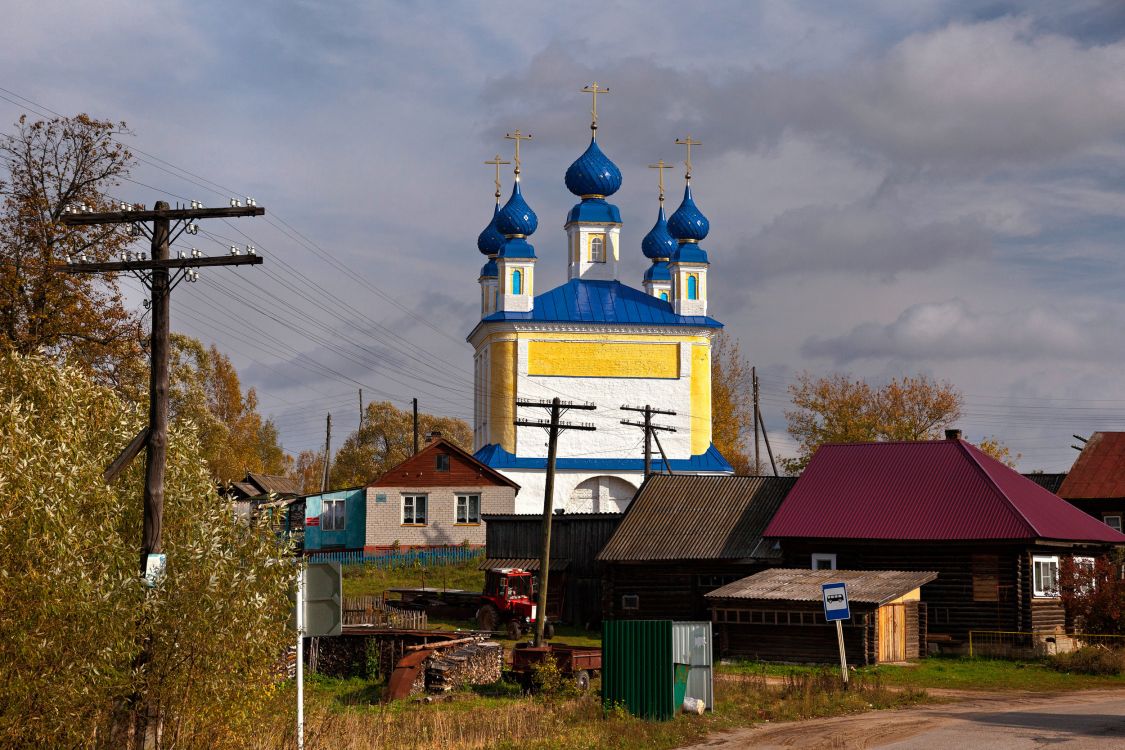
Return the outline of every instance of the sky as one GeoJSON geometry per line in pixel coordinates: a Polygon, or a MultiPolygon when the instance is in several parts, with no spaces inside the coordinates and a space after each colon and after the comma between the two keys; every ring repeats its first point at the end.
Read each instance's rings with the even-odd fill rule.
{"type": "MultiPolygon", "coordinates": [[[[335,445],[358,424],[359,396],[407,405],[416,396],[423,411],[472,419],[472,351],[464,339],[479,318],[477,235],[491,217],[494,154],[512,158],[504,133],[518,128],[534,136],[523,148],[523,195],[539,216],[537,290],[566,281],[564,216],[576,199],[563,186],[563,173],[588,142],[589,100],[579,89],[595,80],[611,89],[599,102],[599,144],[623,171],[621,280],[639,287],[646,263],[639,246],[657,214],[655,160],[683,161],[674,139],[688,134],[704,143],[693,151],[695,198],[710,220],[711,308],[760,374],[765,422],[778,453],[792,454],[783,416],[796,375],[842,372],[876,381],[920,373],[952,383],[966,395],[960,426],[970,440],[994,436],[1020,455],[1020,470],[1064,471],[1076,456],[1072,434],[1125,428],[1125,95],[1125,8],[1120,2],[900,2],[526,2],[522,3],[296,2],[7,2],[0,32],[0,124],[56,112],[126,121],[137,164],[114,197],[150,204],[159,199],[227,206],[230,197],[253,196],[267,216],[201,224],[204,231],[177,244],[214,254],[251,244],[266,258],[263,266],[207,270],[173,295],[173,327],[228,352],[291,454],[323,444],[325,414],[332,412],[335,445]]],[[[669,211],[678,204],[683,169],[669,174],[669,211]]]]}

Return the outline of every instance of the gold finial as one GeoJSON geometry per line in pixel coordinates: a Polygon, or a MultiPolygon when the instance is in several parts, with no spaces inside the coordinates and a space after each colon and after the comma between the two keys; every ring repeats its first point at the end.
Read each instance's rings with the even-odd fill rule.
{"type": "Polygon", "coordinates": [[[699,141],[693,140],[690,135],[682,139],[678,138],[674,141],[678,145],[684,145],[686,148],[686,159],[684,163],[686,168],[685,179],[690,182],[692,169],[691,154],[691,148],[693,145],[697,146],[703,144],[699,141]]]}
{"type": "Polygon", "coordinates": [[[595,81],[593,84],[585,86],[581,91],[592,95],[592,108],[591,113],[592,117],[591,130],[596,132],[597,126],[597,98],[598,94],[605,94],[609,93],[609,87],[600,87],[599,83],[595,81]]]}
{"type": "Polygon", "coordinates": [[[657,163],[648,165],[648,168],[659,170],[659,202],[662,204],[665,198],[665,194],[663,178],[663,174],[665,170],[673,168],[672,165],[668,165],[661,158],[657,163]]]}
{"type": "Polygon", "coordinates": [[[505,138],[515,141],[515,149],[514,162],[515,164],[514,173],[518,182],[521,171],[520,166],[521,165],[520,154],[520,140],[532,140],[532,134],[523,134],[518,128],[511,133],[506,133],[505,138]]]}
{"type": "Polygon", "coordinates": [[[484,162],[487,165],[495,165],[495,197],[498,204],[500,200],[501,196],[500,166],[510,164],[511,162],[502,160],[498,153],[493,160],[488,160],[484,162]]]}

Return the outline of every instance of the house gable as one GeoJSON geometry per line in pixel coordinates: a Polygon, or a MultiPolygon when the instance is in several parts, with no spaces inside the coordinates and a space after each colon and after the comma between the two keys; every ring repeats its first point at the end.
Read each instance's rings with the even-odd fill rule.
{"type": "Polygon", "coordinates": [[[418,453],[390,469],[380,477],[366,486],[371,487],[487,487],[494,486],[513,487],[518,494],[519,485],[476,459],[470,454],[445,439],[436,438],[422,448],[418,453]],[[439,467],[439,456],[447,457],[443,463],[439,467]]]}

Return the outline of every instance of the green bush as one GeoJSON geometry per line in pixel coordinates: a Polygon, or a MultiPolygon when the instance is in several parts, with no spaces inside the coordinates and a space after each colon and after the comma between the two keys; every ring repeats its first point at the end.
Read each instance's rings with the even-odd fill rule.
{"type": "Polygon", "coordinates": [[[1063,672],[1093,675],[1119,675],[1125,672],[1125,649],[1100,646],[1084,646],[1074,651],[1055,655],[1049,658],[1049,662],[1053,668],[1063,672]]]}
{"type": "Polygon", "coordinates": [[[237,522],[227,504],[216,495],[191,424],[173,424],[169,435],[162,542],[169,563],[161,585],[149,590],[139,576],[144,458],[140,457],[111,485],[104,484],[101,473],[144,424],[144,405],[126,407],[107,389],[93,385],[75,370],[60,368],[42,358],[0,354],[0,675],[0,747],[122,747],[130,707],[138,695],[162,717],[163,747],[239,747],[241,736],[276,707],[280,659],[290,639],[285,627],[289,609],[287,591],[294,572],[274,530],[237,522]],[[152,658],[143,667],[137,657],[147,649],[152,658]]]}

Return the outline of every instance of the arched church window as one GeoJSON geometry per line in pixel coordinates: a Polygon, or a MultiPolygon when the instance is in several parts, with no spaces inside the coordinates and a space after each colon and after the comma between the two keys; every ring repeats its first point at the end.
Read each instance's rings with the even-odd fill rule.
{"type": "Polygon", "coordinates": [[[695,275],[689,275],[687,281],[687,298],[690,300],[698,300],[698,277],[695,275]]]}
{"type": "Polygon", "coordinates": [[[590,262],[605,262],[606,258],[605,249],[605,239],[604,235],[593,235],[590,239],[590,262]]]}
{"type": "Polygon", "coordinates": [[[522,294],[522,272],[519,270],[514,270],[512,274],[512,294],[517,295],[522,294]]]}
{"type": "Polygon", "coordinates": [[[667,292],[666,291],[662,291],[659,296],[662,301],[668,302],[669,300],[669,296],[667,292]]]}

